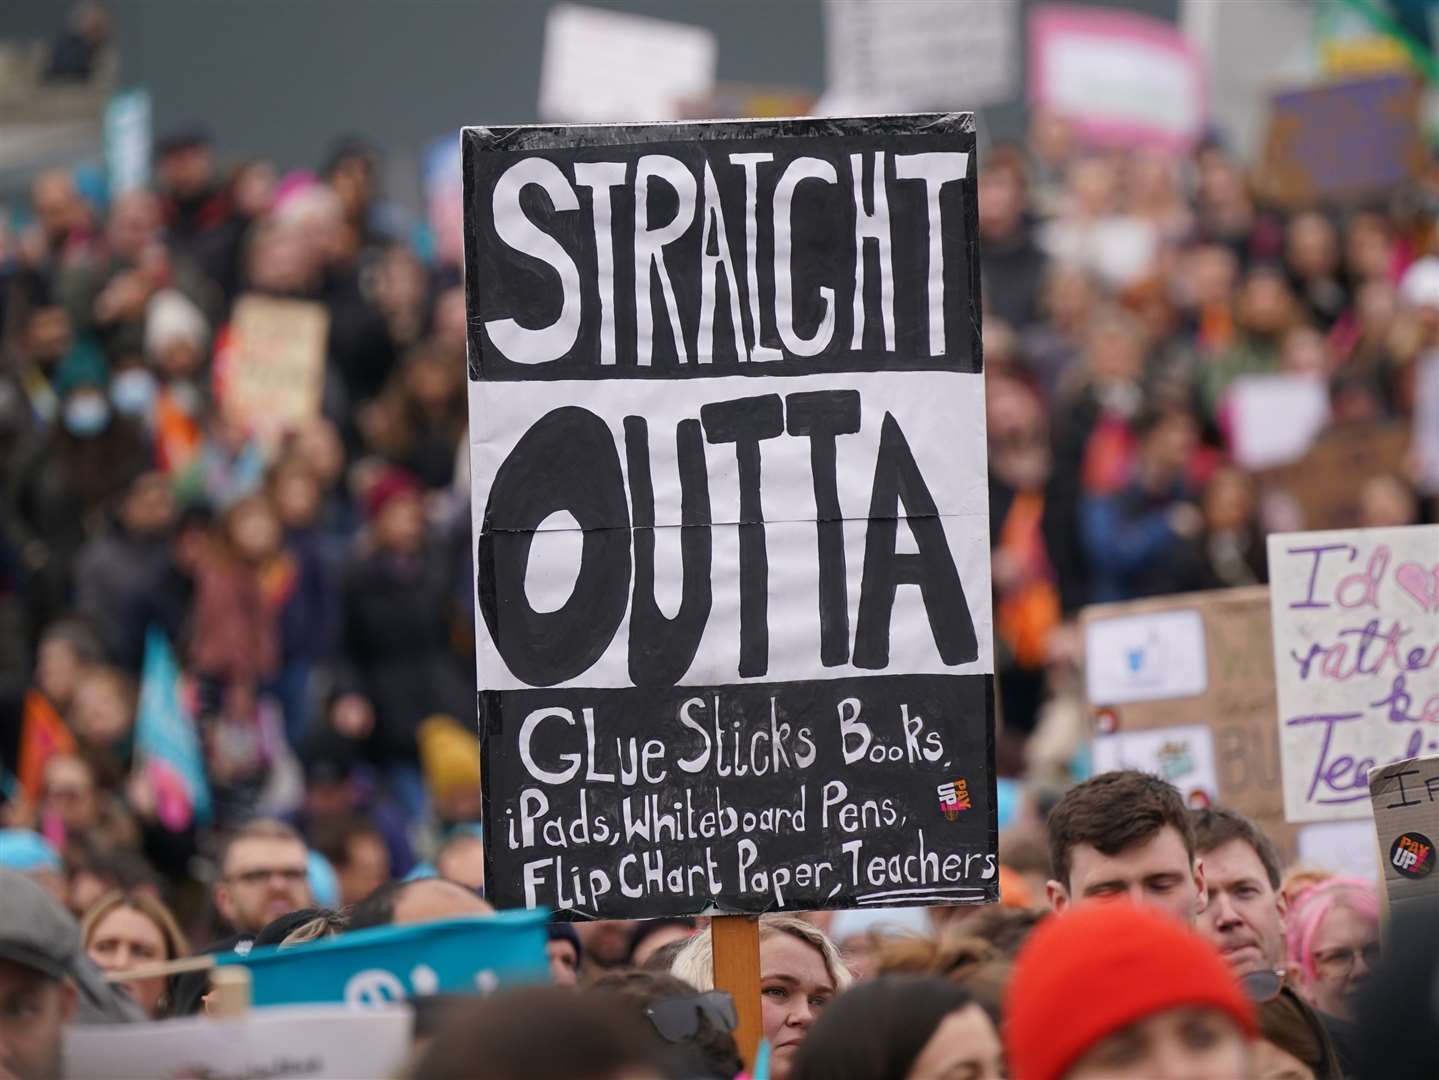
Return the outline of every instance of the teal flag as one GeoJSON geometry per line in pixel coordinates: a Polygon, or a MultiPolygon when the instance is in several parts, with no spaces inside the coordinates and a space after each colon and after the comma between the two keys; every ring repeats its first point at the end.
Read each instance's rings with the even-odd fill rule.
{"type": "Polygon", "coordinates": [[[541,910],[515,910],[489,916],[460,918],[416,925],[376,927],[294,946],[255,949],[245,956],[227,953],[219,958],[220,964],[243,964],[252,974],[252,1002],[256,1007],[309,1003],[340,1003],[367,1006],[441,993],[484,993],[501,986],[548,981],[549,975],[546,950],[548,912],[541,910]]]}

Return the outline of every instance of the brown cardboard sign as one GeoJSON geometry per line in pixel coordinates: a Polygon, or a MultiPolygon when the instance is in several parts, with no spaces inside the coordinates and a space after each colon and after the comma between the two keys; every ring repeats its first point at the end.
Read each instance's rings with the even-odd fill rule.
{"type": "Polygon", "coordinates": [[[1086,687],[1095,733],[1095,767],[1147,767],[1173,781],[1197,805],[1204,804],[1211,783],[1218,802],[1253,819],[1270,836],[1287,862],[1297,853],[1295,830],[1285,822],[1276,723],[1271,623],[1267,588],[1258,586],[1091,606],[1081,613],[1085,647],[1086,687]]]}
{"type": "Polygon", "coordinates": [[[1334,426],[1323,432],[1301,460],[1259,473],[1267,497],[1293,501],[1291,530],[1312,530],[1354,528],[1360,524],[1360,493],[1365,481],[1379,474],[1402,474],[1410,443],[1407,425],[1383,422],[1359,422],[1334,426]]]}
{"type": "Polygon", "coordinates": [[[282,436],[316,415],[320,410],[329,323],[328,311],[319,303],[251,295],[242,296],[235,305],[228,346],[223,350],[220,394],[226,417],[244,426],[263,446],[273,446],[282,436]]]}
{"type": "Polygon", "coordinates": [[[1439,840],[1439,755],[1409,759],[1369,772],[1369,786],[1383,872],[1391,913],[1396,914],[1421,903],[1432,903],[1439,898],[1439,858],[1436,854],[1436,844],[1439,840]]]}

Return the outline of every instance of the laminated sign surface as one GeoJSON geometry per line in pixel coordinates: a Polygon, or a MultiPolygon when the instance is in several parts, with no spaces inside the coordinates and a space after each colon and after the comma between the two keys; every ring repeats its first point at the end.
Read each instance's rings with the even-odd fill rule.
{"type": "Polygon", "coordinates": [[[997,898],[989,551],[972,118],[967,114],[644,126],[469,128],[463,134],[480,728],[486,798],[487,888],[498,906],[549,906],[574,919],[989,900],[997,898]]]}

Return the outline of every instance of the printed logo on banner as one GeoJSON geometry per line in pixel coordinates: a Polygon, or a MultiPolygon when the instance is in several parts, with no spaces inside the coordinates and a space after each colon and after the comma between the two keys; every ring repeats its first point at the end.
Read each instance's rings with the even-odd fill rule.
{"type": "Polygon", "coordinates": [[[1401,875],[1412,880],[1418,880],[1426,877],[1433,872],[1436,860],[1433,842],[1426,835],[1416,832],[1406,832],[1397,837],[1391,847],[1389,855],[1390,862],[1401,875]]]}
{"type": "Polygon", "coordinates": [[[472,496],[476,564],[476,656],[484,772],[487,886],[498,906],[552,906],[562,918],[628,918],[998,899],[992,720],[993,649],[973,116],[945,115],[611,127],[465,128],[463,144],[472,496]],[[941,802],[923,794],[938,777],[959,777],[941,802]]]}
{"type": "Polygon", "coordinates": [[[960,812],[971,809],[972,803],[969,794],[967,782],[963,777],[938,786],[939,805],[947,820],[952,821],[956,820],[960,812]]]}

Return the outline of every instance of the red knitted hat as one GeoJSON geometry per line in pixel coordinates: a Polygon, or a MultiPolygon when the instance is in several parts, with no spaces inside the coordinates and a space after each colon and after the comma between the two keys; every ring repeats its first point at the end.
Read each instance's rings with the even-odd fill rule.
{"type": "Polygon", "coordinates": [[[1207,942],[1164,913],[1119,901],[1088,904],[1042,921],[1021,950],[1005,998],[1004,1040],[1013,1080],[1059,1080],[1081,1056],[1103,1038],[1149,1016],[1175,1008],[1197,1006],[1217,1009],[1231,1016],[1253,1038],[1258,1032],[1251,1003],[1216,950],[1207,942]]]}
{"type": "Polygon", "coordinates": [[[374,479],[366,494],[366,511],[368,520],[373,521],[382,513],[386,505],[396,496],[416,494],[421,490],[418,480],[412,473],[397,467],[388,467],[374,479]]]}

